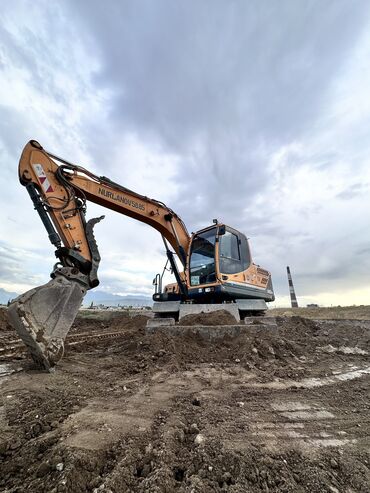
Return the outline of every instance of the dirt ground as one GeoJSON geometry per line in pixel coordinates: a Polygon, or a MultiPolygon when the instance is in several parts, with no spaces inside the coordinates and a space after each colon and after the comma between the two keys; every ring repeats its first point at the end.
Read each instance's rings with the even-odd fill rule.
{"type": "MultiPolygon", "coordinates": [[[[70,334],[123,330],[124,336],[118,339],[90,340],[79,346],[66,343],[66,354],[54,373],[43,373],[34,368],[26,355],[0,365],[0,492],[21,492],[164,493],[253,492],[368,493],[370,489],[370,322],[316,322],[298,317],[277,318],[277,328],[267,329],[249,325],[239,337],[210,342],[188,334],[170,336],[163,332],[145,333],[146,316],[140,315],[130,318],[126,313],[109,318],[79,317],[70,334]]],[[[2,333],[10,337],[5,315],[1,313],[0,318],[2,333]]]]}
{"type": "Polygon", "coordinates": [[[285,308],[277,308],[268,310],[268,314],[272,316],[299,316],[312,319],[345,319],[370,320],[370,305],[362,305],[360,306],[340,307],[342,306],[334,307],[319,307],[315,308],[311,307],[285,308]]]}

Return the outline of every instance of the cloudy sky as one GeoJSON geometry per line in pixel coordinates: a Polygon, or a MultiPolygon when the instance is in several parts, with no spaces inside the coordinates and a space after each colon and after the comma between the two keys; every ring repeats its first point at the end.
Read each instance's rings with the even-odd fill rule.
{"type": "MultiPolygon", "coordinates": [[[[278,305],[289,305],[285,266],[290,265],[300,304],[370,304],[370,3],[366,0],[183,0],[100,0],[29,1],[15,0],[3,3],[0,13],[0,213],[0,288],[20,292],[46,282],[54,261],[53,249],[24,188],[18,184],[17,165],[22,148],[31,137],[38,140],[47,149],[139,192],[168,203],[184,220],[191,232],[210,224],[215,217],[248,234],[255,262],[272,271],[278,305]]],[[[114,294],[151,294],[153,276],[163,267],[164,255],[160,235],[146,225],[91,204],[88,208],[89,218],[105,212],[107,218],[95,228],[102,257],[100,272],[101,289],[114,294]]]]}

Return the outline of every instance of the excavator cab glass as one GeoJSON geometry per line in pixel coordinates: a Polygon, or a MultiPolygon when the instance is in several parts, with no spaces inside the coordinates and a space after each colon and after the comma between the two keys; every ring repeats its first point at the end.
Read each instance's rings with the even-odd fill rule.
{"type": "Polygon", "coordinates": [[[219,269],[222,274],[233,274],[241,272],[247,269],[251,261],[249,247],[247,239],[244,234],[230,228],[227,228],[224,234],[219,238],[219,269]]]}
{"type": "Polygon", "coordinates": [[[190,258],[190,284],[193,286],[215,282],[216,280],[215,255],[216,228],[211,228],[211,229],[198,233],[193,237],[190,258]]]}

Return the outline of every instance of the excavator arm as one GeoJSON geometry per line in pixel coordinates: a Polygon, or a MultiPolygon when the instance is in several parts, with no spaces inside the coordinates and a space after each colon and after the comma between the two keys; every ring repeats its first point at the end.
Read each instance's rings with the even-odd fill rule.
{"type": "MultiPolygon", "coordinates": [[[[28,347],[34,360],[46,369],[52,369],[62,356],[64,349],[64,340],[72,324],[87,290],[95,287],[99,284],[97,273],[100,260],[100,256],[93,232],[94,227],[104,216],[86,221],[85,217],[87,200],[150,225],[162,234],[172,268],[176,267],[167,242],[171,245],[185,268],[190,237],[185,225],[179,216],[163,203],[132,191],[103,176],[100,177],[81,167],[73,164],[48,152],[36,141],[30,141],[23,150],[19,165],[19,180],[26,188],[55,248],[58,261],[51,274],[52,280],[46,284],[28,291],[16,299],[9,307],[9,317],[20,336],[28,347]]],[[[181,291],[187,288],[175,268],[175,274],[181,291]]]]}
{"type": "Polygon", "coordinates": [[[99,177],[81,167],[68,162],[46,151],[35,141],[30,141],[24,148],[19,165],[19,176],[21,183],[28,188],[36,188],[47,214],[49,215],[65,248],[78,253],[86,263],[91,262],[91,252],[85,230],[85,222],[86,200],[90,201],[150,225],[162,234],[166,238],[177,254],[184,266],[186,262],[186,255],[190,239],[186,226],[178,215],[163,203],[139,194],[120,185],[103,176],[99,177]],[[56,161],[60,161],[59,167],[56,161]]]}

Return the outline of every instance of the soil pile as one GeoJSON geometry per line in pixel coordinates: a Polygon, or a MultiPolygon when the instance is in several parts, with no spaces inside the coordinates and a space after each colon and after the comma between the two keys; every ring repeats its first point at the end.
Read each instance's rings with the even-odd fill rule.
{"type": "Polygon", "coordinates": [[[191,326],[202,325],[206,326],[227,325],[234,325],[238,323],[231,313],[225,310],[219,310],[212,312],[206,313],[202,312],[198,314],[194,314],[188,315],[182,318],[179,325],[186,326],[191,326]]]}
{"type": "Polygon", "coordinates": [[[76,333],[94,331],[102,331],[107,330],[111,331],[129,328],[132,330],[145,327],[148,317],[144,315],[136,315],[132,316],[127,312],[113,312],[111,318],[95,318],[92,316],[86,317],[80,314],[76,318],[71,328],[71,332],[76,333]]]}

